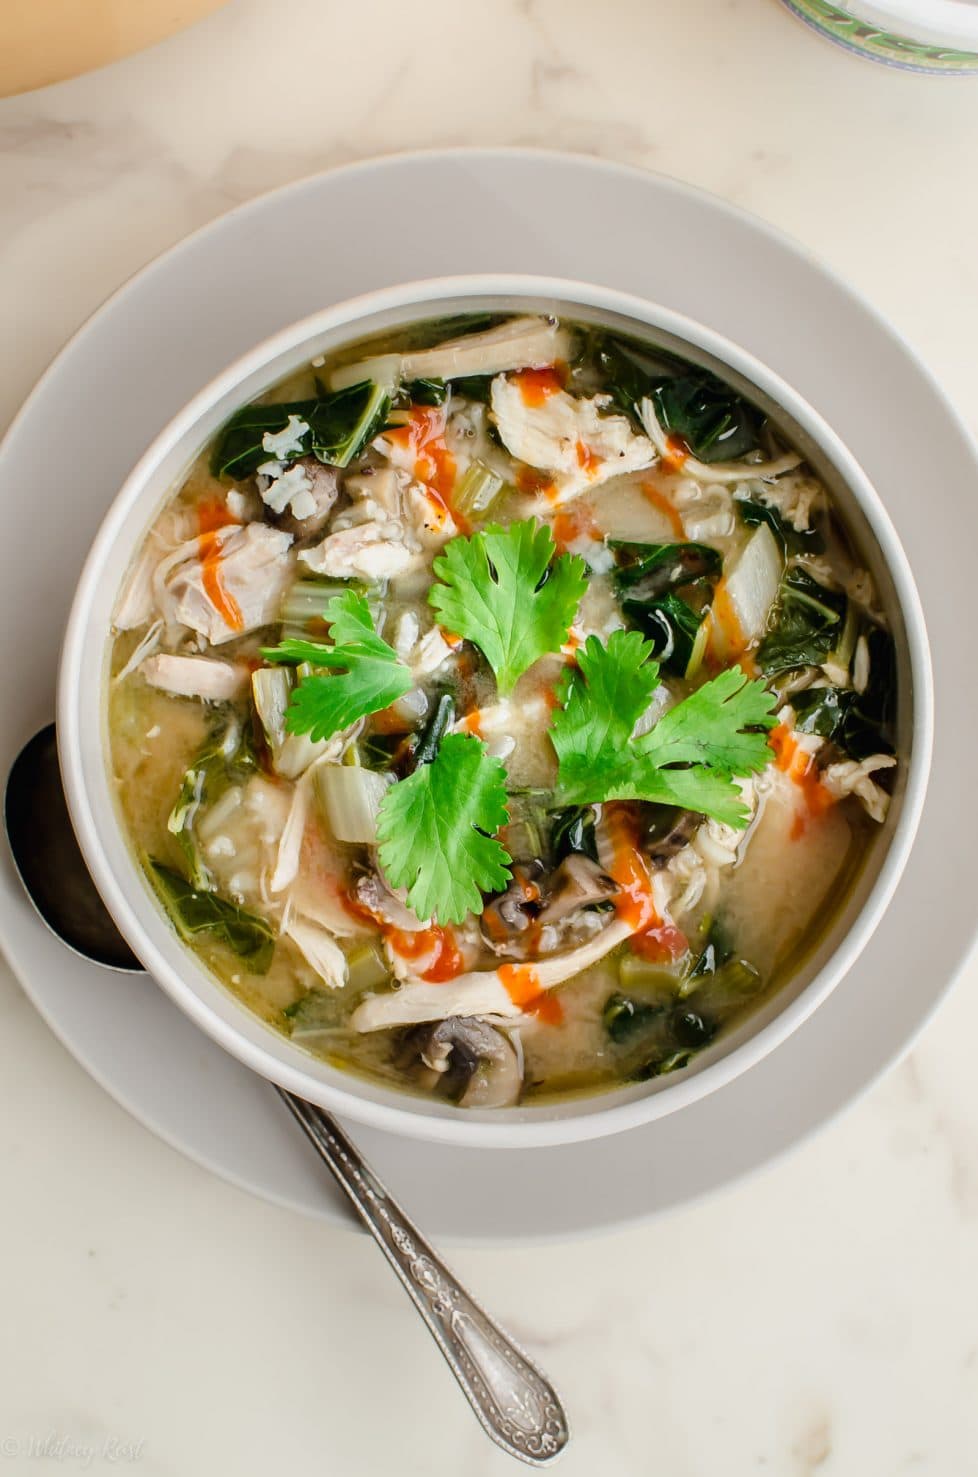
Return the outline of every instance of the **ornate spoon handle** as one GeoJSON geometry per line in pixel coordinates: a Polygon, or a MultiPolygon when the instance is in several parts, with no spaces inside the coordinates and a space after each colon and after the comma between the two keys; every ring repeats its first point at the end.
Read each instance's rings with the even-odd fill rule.
{"type": "Polygon", "coordinates": [[[329,1114],[278,1087],[280,1095],[341,1186],[402,1283],[441,1350],[486,1433],[509,1454],[538,1467],[555,1460],[569,1440],[569,1431],[563,1408],[551,1384],[460,1285],[369,1168],[349,1138],[329,1114]]]}

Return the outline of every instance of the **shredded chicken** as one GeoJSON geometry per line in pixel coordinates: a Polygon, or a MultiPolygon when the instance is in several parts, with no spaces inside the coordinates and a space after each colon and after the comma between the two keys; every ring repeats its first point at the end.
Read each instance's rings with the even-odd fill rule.
{"type": "Polygon", "coordinates": [[[872,780],[872,775],[880,770],[894,767],[898,761],[893,755],[877,754],[860,761],[846,760],[827,766],[820,774],[821,783],[837,801],[851,794],[857,796],[872,819],[880,823],[885,820],[890,802],[890,795],[872,780]]]}
{"type": "MultiPolygon", "coordinates": [[[[444,983],[430,984],[420,979],[407,977],[399,989],[388,994],[368,996],[353,1013],[350,1023],[356,1031],[365,1032],[401,1025],[444,1019],[450,1015],[469,1016],[515,1016],[523,1014],[523,1006],[513,1000],[498,969],[465,972],[444,983]]],[[[621,943],[633,931],[628,923],[616,919],[592,940],[568,952],[535,961],[532,967],[534,988],[542,992],[548,991],[590,967],[621,943]]]]}
{"type": "Polygon", "coordinates": [[[400,524],[392,521],[359,524],[330,534],[319,544],[310,549],[301,551],[298,557],[312,572],[340,578],[360,577],[371,581],[388,578],[402,573],[416,563],[417,555],[403,542],[403,530],[400,524]]]}
{"type": "Polygon", "coordinates": [[[144,678],[151,686],[175,695],[201,699],[212,702],[230,701],[242,695],[250,681],[250,671],[245,665],[203,656],[161,654],[148,656],[138,668],[144,678]]]}
{"type": "Polygon", "coordinates": [[[201,550],[201,540],[190,540],[159,564],[154,580],[155,602],[168,623],[188,626],[216,646],[275,621],[293,570],[290,554],[292,535],[254,522],[245,526],[229,525],[215,530],[205,550],[201,550]],[[232,610],[235,616],[233,623],[227,618],[232,610]]]}
{"type": "Polygon", "coordinates": [[[137,629],[161,615],[154,593],[153,578],[160,561],[186,545],[196,524],[196,515],[192,509],[182,506],[172,506],[165,509],[148,535],[136,561],[125,581],[113,615],[113,627],[118,631],[137,629]]]}
{"type": "Polygon", "coordinates": [[[745,497],[757,500],[775,509],[780,516],[799,532],[807,532],[812,526],[812,514],[823,499],[823,490],[820,483],[806,474],[799,472],[782,475],[775,483],[746,483],[735,492],[735,498],[745,497]]]}
{"type": "Polygon", "coordinates": [[[501,439],[513,456],[527,465],[550,473],[555,491],[547,497],[550,506],[562,504],[618,475],[644,469],[655,461],[655,451],[650,440],[634,432],[628,419],[620,414],[605,413],[609,397],[577,398],[560,389],[548,394],[539,405],[527,405],[518,382],[501,375],[493,380],[491,395],[492,414],[501,439]]]}
{"type": "Polygon", "coordinates": [[[410,350],[401,355],[388,355],[373,361],[344,366],[329,375],[329,388],[336,390],[357,383],[364,378],[400,378],[407,380],[422,378],[448,379],[472,375],[490,375],[502,372],[549,365],[570,358],[571,343],[568,331],[544,317],[526,317],[506,322],[483,332],[465,335],[426,350],[410,350]]]}
{"type": "Polygon", "coordinates": [[[346,957],[327,929],[315,921],[295,915],[288,920],[283,930],[284,934],[294,942],[310,966],[329,989],[341,989],[347,981],[348,973],[346,957]]]}
{"type": "MultiPolygon", "coordinates": [[[[681,461],[682,471],[702,483],[737,483],[749,478],[772,479],[792,470],[803,461],[799,454],[792,452],[772,460],[757,462],[748,461],[704,463],[689,454],[683,454],[681,461]]],[[[647,397],[640,402],[639,412],[642,423],[658,454],[668,463],[675,461],[675,452],[665,431],[658,420],[652,400],[647,397]]]]}

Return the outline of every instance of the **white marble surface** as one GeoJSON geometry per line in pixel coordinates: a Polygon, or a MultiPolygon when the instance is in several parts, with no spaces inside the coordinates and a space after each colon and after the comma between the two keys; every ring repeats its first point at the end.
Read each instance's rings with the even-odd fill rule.
{"type": "MultiPolygon", "coordinates": [[[[978,429],[978,200],[971,185],[978,134],[978,83],[927,80],[871,68],[816,40],[770,0],[499,0],[409,11],[386,0],[239,0],[191,32],[114,68],[0,105],[0,424],[6,420],[65,337],[129,273],[196,225],[259,191],[336,162],[402,148],[452,143],[529,143],[578,150],[661,169],[748,206],[802,239],[862,289],[923,353],[971,424],[978,429]]],[[[978,1089],[978,968],[974,964],[910,1057],[843,1119],[767,1173],[638,1231],[549,1249],[457,1254],[456,1265],[561,1383],[576,1432],[562,1472],[697,1477],[918,1477],[964,1477],[978,1469],[978,1089]]],[[[486,1444],[401,1296],[365,1242],[255,1201],[181,1160],[111,1103],[48,1033],[4,969],[0,978],[0,1288],[0,1474],[121,1468],[175,1477],[282,1472],[350,1477],[516,1470],[486,1444]]]]}

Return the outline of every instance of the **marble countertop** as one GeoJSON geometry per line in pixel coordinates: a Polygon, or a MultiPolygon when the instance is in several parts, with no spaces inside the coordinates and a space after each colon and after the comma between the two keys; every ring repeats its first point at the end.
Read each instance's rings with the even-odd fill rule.
{"type": "MultiPolygon", "coordinates": [[[[971,425],[978,430],[978,198],[971,186],[978,133],[978,83],[901,75],[860,62],[814,38],[773,0],[613,0],[499,0],[410,13],[388,1],[236,0],[195,29],[110,69],[0,104],[0,425],[6,421],[66,336],[130,273],[192,228],[262,190],[332,164],[397,149],[440,144],[519,143],[578,150],[669,172],[753,209],[801,239],[865,293],[923,354],[971,425]]],[[[978,1469],[978,1089],[978,967],[975,962],[907,1060],[844,1117],[775,1168],[636,1231],[544,1249],[457,1252],[455,1266],[560,1383],[576,1432],[561,1473],[677,1477],[963,1477],[978,1469]]],[[[2,967],[0,982],[0,1181],[3,1185],[0,1474],[120,1467],[156,1477],[262,1476],[270,1470],[335,1477],[516,1471],[485,1442],[404,1299],[365,1241],[249,1198],[188,1163],[126,1116],[67,1056],[2,967]]]]}

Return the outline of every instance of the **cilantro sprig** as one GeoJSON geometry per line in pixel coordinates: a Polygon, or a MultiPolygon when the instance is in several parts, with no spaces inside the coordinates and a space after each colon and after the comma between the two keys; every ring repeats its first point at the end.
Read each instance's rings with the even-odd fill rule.
{"type": "Polygon", "coordinates": [[[508,884],[511,857],[494,835],[508,820],[505,771],[501,762],[487,755],[483,743],[472,735],[447,735],[432,762],[420,766],[413,774],[390,787],[382,800],[377,819],[380,862],[392,886],[407,888],[407,902],[419,919],[435,918],[440,923],[460,923],[467,913],[482,911],[482,893],[501,890],[508,884]]]}
{"type": "Polygon", "coordinates": [[[561,706],[555,711],[549,732],[558,758],[558,785],[562,800],[571,804],[597,803],[614,799],[640,799],[694,810],[738,828],[745,826],[749,815],[733,778],[761,771],[772,757],[765,733],[774,726],[774,698],[760,681],[752,681],[738,668],[727,669],[664,714],[647,734],[633,739],[633,730],[659,683],[659,663],[649,660],[652,648],[636,631],[615,631],[605,645],[592,635],[578,653],[578,671],[566,674],[559,694],[561,706]]]}
{"type": "Polygon", "coordinates": [[[584,561],[578,556],[558,555],[549,527],[531,519],[507,526],[490,525],[472,537],[455,537],[433,564],[438,581],[430,589],[428,598],[443,627],[477,644],[491,665],[502,697],[509,694],[520,676],[543,655],[561,649],[586,586],[584,561]]]}
{"type": "Polygon", "coordinates": [[[413,677],[394,650],[377,634],[366,598],[350,590],[328,601],[323,615],[330,628],[331,644],[291,638],[261,652],[266,661],[297,665],[307,663],[326,672],[303,677],[292,693],[285,719],[289,733],[308,734],[315,742],[326,739],[364,717],[387,707],[411,689],[413,677]]]}

